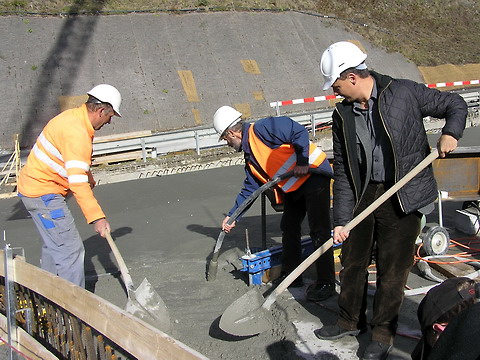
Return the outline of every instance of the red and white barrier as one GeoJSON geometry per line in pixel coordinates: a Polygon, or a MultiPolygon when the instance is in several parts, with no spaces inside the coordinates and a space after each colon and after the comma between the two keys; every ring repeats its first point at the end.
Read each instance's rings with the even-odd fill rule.
{"type": "MultiPolygon", "coordinates": [[[[269,107],[276,107],[299,104],[315,102],[322,101],[331,100],[336,98],[340,99],[342,96],[328,95],[326,96],[320,96],[307,98],[290,100],[271,102],[269,107]]],[[[427,87],[432,88],[436,88],[453,86],[472,85],[480,85],[480,80],[471,80],[469,81],[463,81],[449,82],[430,84],[426,84],[427,87]]]]}
{"type": "Polygon", "coordinates": [[[430,84],[426,85],[430,88],[445,87],[453,86],[472,85],[478,85],[480,84],[480,80],[471,80],[469,81],[462,81],[450,82],[442,83],[430,84]]]}

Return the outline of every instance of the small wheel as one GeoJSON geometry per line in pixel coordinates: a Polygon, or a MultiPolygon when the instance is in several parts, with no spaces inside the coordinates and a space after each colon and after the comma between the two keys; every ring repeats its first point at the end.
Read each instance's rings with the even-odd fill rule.
{"type": "Polygon", "coordinates": [[[449,234],[446,229],[436,224],[426,224],[420,236],[422,240],[425,253],[430,256],[440,255],[444,255],[448,250],[450,243],[450,239],[449,234]]]}

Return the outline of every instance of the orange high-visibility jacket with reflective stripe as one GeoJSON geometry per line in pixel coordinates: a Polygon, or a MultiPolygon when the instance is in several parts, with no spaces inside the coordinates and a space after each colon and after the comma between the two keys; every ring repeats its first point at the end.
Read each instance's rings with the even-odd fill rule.
{"type": "Polygon", "coordinates": [[[20,194],[29,197],[38,197],[48,194],[60,194],[66,197],[68,190],[72,192],[88,223],[92,222],[105,216],[92,191],[89,180],[93,181],[90,169],[93,148],[92,143],[95,131],[88,117],[86,105],[84,104],[80,107],[67,110],[50,120],[39,136],[29,155],[26,163],[20,173],[18,181],[18,190],[20,194]]]}
{"type": "MultiPolygon", "coordinates": [[[[249,129],[249,137],[248,139],[251,151],[257,162],[265,174],[262,174],[253,164],[249,163],[249,166],[252,172],[258,179],[264,183],[293,169],[296,164],[296,155],[294,146],[291,144],[284,144],[274,149],[267,146],[258,138],[254,132],[254,125],[252,124],[249,129]],[[264,175],[268,175],[268,178],[264,175]]],[[[310,174],[299,178],[293,176],[278,183],[278,186],[285,192],[289,192],[297,190],[308,178],[310,174]]],[[[326,158],[326,154],[314,144],[310,142],[309,155],[309,166],[316,169],[326,158]]]]}

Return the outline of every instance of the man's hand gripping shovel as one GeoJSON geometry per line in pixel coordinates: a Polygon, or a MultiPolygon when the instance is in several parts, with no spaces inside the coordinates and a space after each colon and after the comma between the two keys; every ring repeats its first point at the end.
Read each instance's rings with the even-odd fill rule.
{"type": "MultiPolygon", "coordinates": [[[[328,249],[333,245],[333,238],[330,238],[326,243],[315,251],[307,258],[279,284],[277,288],[265,299],[259,289],[255,287],[250,290],[229,306],[222,315],[218,326],[224,331],[230,334],[238,336],[249,336],[257,334],[272,328],[273,318],[270,312],[271,307],[281,293],[300,275],[311,265],[328,249]]],[[[374,202],[345,226],[343,231],[350,231],[415,176],[428,166],[439,156],[438,152],[435,148],[428,156],[374,202]]]]}

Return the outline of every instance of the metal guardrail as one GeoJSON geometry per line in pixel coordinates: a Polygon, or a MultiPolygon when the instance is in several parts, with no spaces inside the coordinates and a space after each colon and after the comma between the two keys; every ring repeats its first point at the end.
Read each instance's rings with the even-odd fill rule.
{"type": "MultiPolygon", "coordinates": [[[[97,143],[93,143],[93,157],[99,156],[141,150],[144,162],[149,151],[151,157],[155,157],[159,154],[165,154],[175,152],[195,149],[198,155],[202,149],[211,149],[225,145],[218,142],[218,136],[213,128],[210,127],[159,133],[141,137],[97,143]]],[[[333,109],[329,109],[299,114],[289,114],[288,116],[311,130],[314,137],[315,135],[316,127],[322,124],[328,124],[331,120],[331,116],[333,109]]],[[[458,92],[465,100],[470,107],[478,107],[480,100],[480,89],[473,91],[467,90],[458,92]]]]}
{"type": "MultiPolygon", "coordinates": [[[[200,129],[194,129],[171,132],[160,133],[136,138],[117,140],[93,144],[93,156],[99,156],[122,152],[141,150],[146,154],[147,150],[151,151],[153,158],[158,154],[164,154],[178,151],[182,151],[195,149],[198,155],[201,149],[209,149],[226,145],[223,142],[219,143],[218,139],[218,135],[213,128],[202,128],[200,129]]],[[[330,121],[332,110],[324,110],[324,111],[307,114],[295,115],[290,115],[291,118],[304,125],[309,126],[330,121]]]]}

